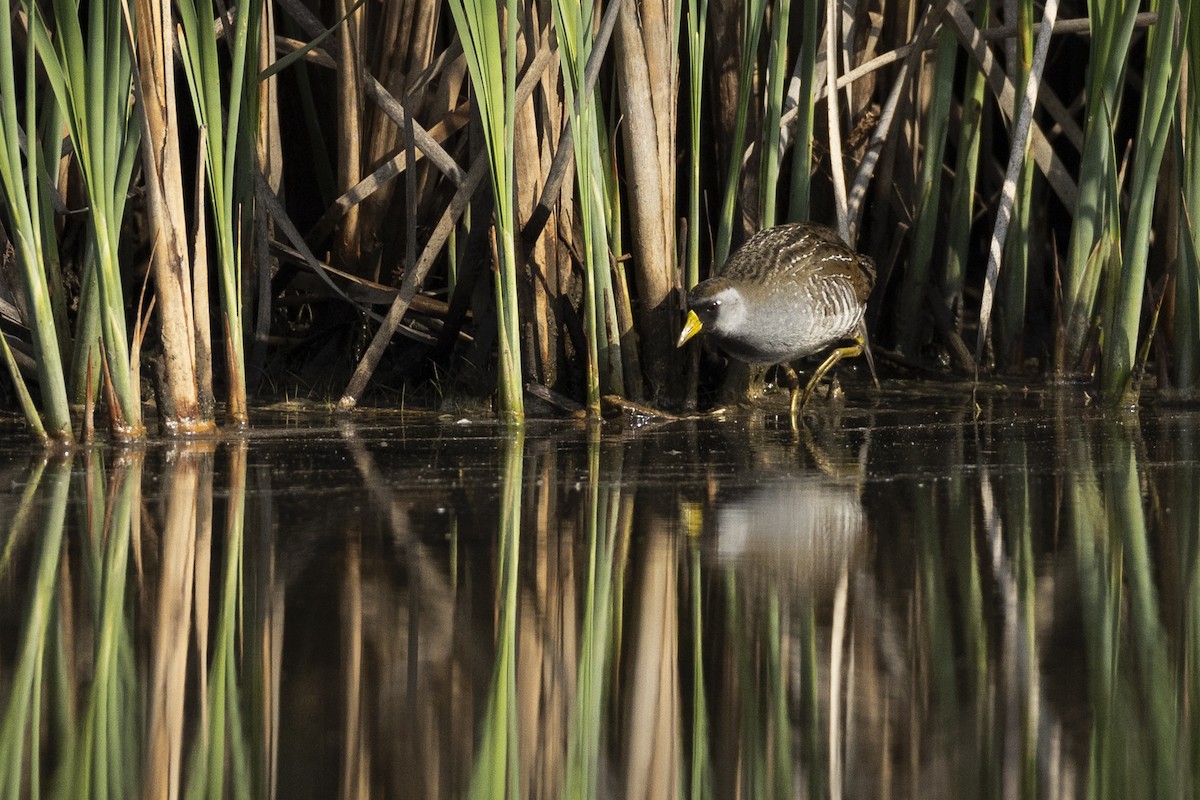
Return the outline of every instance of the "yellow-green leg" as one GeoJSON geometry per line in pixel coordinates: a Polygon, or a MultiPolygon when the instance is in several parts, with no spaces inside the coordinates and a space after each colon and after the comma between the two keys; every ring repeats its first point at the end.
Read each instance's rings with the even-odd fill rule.
{"type": "Polygon", "coordinates": [[[864,344],[857,339],[854,344],[834,349],[814,372],[799,399],[799,409],[797,407],[797,398],[794,392],[792,398],[792,414],[794,417],[799,410],[805,407],[813,391],[827,372],[843,358],[860,356],[864,352],[864,344]]]}
{"type": "Polygon", "coordinates": [[[800,395],[800,382],[799,377],[790,364],[780,364],[789,387],[790,397],[790,413],[794,424],[798,409],[797,401],[800,395]]]}

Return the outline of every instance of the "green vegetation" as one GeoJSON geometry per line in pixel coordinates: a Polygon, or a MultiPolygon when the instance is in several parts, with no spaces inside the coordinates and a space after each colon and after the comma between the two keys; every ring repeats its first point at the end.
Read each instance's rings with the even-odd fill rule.
{"type": "Polygon", "coordinates": [[[755,228],[803,218],[833,223],[881,268],[868,322],[875,346],[902,370],[1089,382],[1112,404],[1136,403],[1145,386],[1191,394],[1200,389],[1196,129],[1200,116],[1194,72],[1200,27],[1190,3],[974,2],[819,3],[638,0],[631,5],[505,0],[399,0],[318,7],[295,0],[234,5],[225,19],[209,0],[72,3],[20,3],[0,31],[0,182],[6,251],[0,322],[7,373],[0,400],[23,413],[36,436],[67,442],[92,432],[91,408],[104,410],[115,437],[140,438],[146,408],[164,432],[210,431],[221,396],[226,422],[244,425],[252,400],[301,395],[383,404],[496,398],[496,412],[511,419],[581,406],[594,415],[606,393],[673,407],[695,402],[699,369],[672,349],[684,290],[716,269],[755,228]],[[224,368],[214,393],[213,351],[224,368]]]}

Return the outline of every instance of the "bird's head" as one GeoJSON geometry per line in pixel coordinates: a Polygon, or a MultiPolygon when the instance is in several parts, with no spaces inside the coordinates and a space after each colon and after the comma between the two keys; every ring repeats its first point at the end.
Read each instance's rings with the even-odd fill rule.
{"type": "Polygon", "coordinates": [[[712,335],[720,336],[737,330],[744,323],[747,314],[742,293],[725,279],[713,278],[698,284],[690,291],[687,299],[688,315],[683,329],[677,342],[677,347],[681,347],[690,339],[702,330],[712,335]]]}

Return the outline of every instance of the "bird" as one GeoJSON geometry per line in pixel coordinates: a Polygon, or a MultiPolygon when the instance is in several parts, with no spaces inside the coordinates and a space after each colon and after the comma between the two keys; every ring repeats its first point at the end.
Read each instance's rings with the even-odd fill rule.
{"type": "Polygon", "coordinates": [[[688,314],[676,347],[682,347],[701,331],[729,357],[754,365],[783,364],[791,382],[790,410],[794,420],[823,376],[841,359],[865,354],[873,377],[876,373],[867,343],[864,313],[877,276],[873,260],[849,247],[832,228],[816,223],[802,222],[778,225],[755,233],[728,259],[719,274],[695,285],[687,295],[688,314]],[[813,374],[800,395],[799,382],[789,362],[832,349],[813,374]]]}

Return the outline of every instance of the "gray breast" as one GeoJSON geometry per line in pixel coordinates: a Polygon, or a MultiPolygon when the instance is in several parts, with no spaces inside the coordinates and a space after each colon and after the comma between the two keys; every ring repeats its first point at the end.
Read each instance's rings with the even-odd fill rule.
{"type": "Polygon", "coordinates": [[[754,313],[740,328],[735,337],[727,337],[721,344],[729,354],[743,361],[768,364],[788,362],[822,352],[835,345],[854,336],[864,313],[849,279],[841,276],[820,276],[803,282],[792,292],[774,292],[761,300],[754,313]]]}

